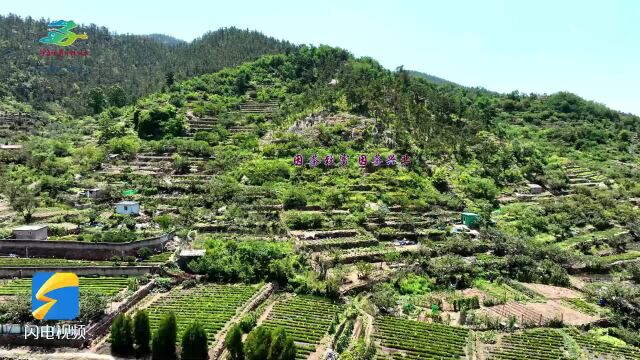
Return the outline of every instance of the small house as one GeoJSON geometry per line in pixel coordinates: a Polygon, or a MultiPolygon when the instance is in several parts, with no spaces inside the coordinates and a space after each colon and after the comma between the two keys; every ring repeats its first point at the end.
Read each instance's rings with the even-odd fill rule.
{"type": "Polygon", "coordinates": [[[185,249],[180,252],[178,256],[177,263],[181,269],[187,269],[188,264],[193,260],[200,258],[204,256],[207,250],[201,249],[185,249]]]}
{"type": "Polygon", "coordinates": [[[103,197],[104,193],[104,192],[102,189],[98,188],[92,188],[90,189],[86,189],[85,191],[85,195],[87,198],[96,199],[103,197]]]}
{"type": "Polygon", "coordinates": [[[461,223],[471,228],[473,227],[477,227],[479,225],[480,217],[478,214],[469,212],[465,212],[461,213],[461,223]]]}
{"type": "Polygon", "coordinates": [[[47,225],[35,225],[24,225],[17,228],[13,229],[13,238],[17,240],[48,240],[48,229],[47,225]]]}
{"type": "Polygon", "coordinates": [[[134,201],[123,201],[116,204],[116,213],[123,215],[139,215],[140,211],[140,206],[138,202],[134,201]]]}
{"type": "Polygon", "coordinates": [[[531,194],[540,194],[544,192],[544,191],[543,187],[537,184],[530,183],[526,186],[528,186],[529,192],[531,194]]]}

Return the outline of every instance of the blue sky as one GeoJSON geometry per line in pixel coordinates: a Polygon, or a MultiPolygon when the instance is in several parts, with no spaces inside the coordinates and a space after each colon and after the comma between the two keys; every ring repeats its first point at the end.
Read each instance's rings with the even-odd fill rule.
{"type": "Polygon", "coordinates": [[[79,23],[94,23],[120,33],[146,34],[162,33],[186,40],[192,40],[207,31],[230,26],[259,30],[268,35],[298,43],[323,44],[342,47],[359,56],[371,56],[390,69],[400,65],[447,79],[467,86],[480,86],[500,92],[519,90],[524,92],[551,93],[558,91],[569,91],[619,110],[640,114],[640,0],[581,1],[506,1],[496,0],[474,1],[393,1],[327,0],[311,2],[297,1],[201,1],[191,0],[171,1],[121,0],[99,1],[24,1],[0,0],[0,12],[42,18],[73,20],[79,23]]]}

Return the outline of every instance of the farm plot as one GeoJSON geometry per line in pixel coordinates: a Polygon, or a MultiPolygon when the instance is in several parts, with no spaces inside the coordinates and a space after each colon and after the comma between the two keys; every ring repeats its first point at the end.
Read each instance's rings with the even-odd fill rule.
{"type": "MultiPolygon", "coordinates": [[[[79,279],[80,287],[80,291],[85,290],[91,290],[106,296],[112,296],[118,293],[127,287],[129,280],[134,278],[120,277],[108,277],[88,278],[82,277],[79,279]]],[[[22,293],[29,293],[31,290],[31,279],[17,279],[15,280],[11,280],[1,285],[0,286],[0,295],[4,296],[21,294],[22,293]]]]}
{"type": "Polygon", "coordinates": [[[524,331],[502,337],[500,346],[492,351],[487,358],[494,360],[543,360],[568,359],[564,347],[564,339],[561,331],[553,329],[538,329],[524,331]]]}
{"type": "Polygon", "coordinates": [[[384,353],[389,353],[393,359],[457,359],[465,357],[465,348],[469,335],[469,330],[462,328],[414,321],[390,317],[383,317],[375,320],[375,330],[374,337],[379,341],[384,353]]]}
{"type": "Polygon", "coordinates": [[[571,329],[566,332],[573,338],[583,351],[589,354],[591,358],[606,359],[626,359],[635,360],[640,359],[640,350],[637,349],[630,346],[618,346],[598,340],[592,337],[580,334],[577,330],[571,329]]]}
{"type": "Polygon", "coordinates": [[[335,316],[340,310],[339,306],[327,300],[315,297],[301,296],[295,296],[281,302],[276,303],[263,324],[265,327],[279,327],[284,328],[288,335],[292,336],[295,342],[299,343],[296,358],[302,359],[306,359],[315,349],[319,345],[322,338],[327,334],[329,327],[335,316]]]}
{"type": "Polygon", "coordinates": [[[512,301],[540,301],[544,299],[542,296],[518,283],[512,283],[512,284],[492,282],[483,279],[474,280],[474,286],[484,292],[491,297],[497,300],[501,300],[505,302],[512,301]]]}
{"type": "Polygon", "coordinates": [[[34,267],[49,266],[53,267],[64,266],[111,266],[115,264],[110,261],[97,261],[77,260],[73,260],[49,258],[20,258],[4,257],[0,259],[0,267],[34,267]]]}
{"type": "Polygon", "coordinates": [[[542,313],[532,310],[525,305],[517,302],[511,302],[504,304],[486,308],[486,312],[498,318],[507,319],[511,317],[515,318],[519,324],[536,324],[540,327],[547,318],[542,315],[542,313]]]}
{"type": "Polygon", "coordinates": [[[340,263],[353,263],[358,261],[375,262],[384,260],[385,256],[393,253],[402,254],[412,252],[417,252],[419,249],[419,245],[395,246],[390,245],[386,246],[381,244],[381,245],[370,247],[364,247],[338,250],[334,253],[338,255],[340,263]]]}
{"type": "Polygon", "coordinates": [[[218,332],[236,313],[238,309],[246,303],[257,291],[257,287],[248,285],[223,285],[211,284],[187,289],[178,289],[174,290],[150,305],[149,314],[151,327],[154,332],[157,328],[161,319],[171,311],[175,314],[178,327],[178,335],[177,339],[181,339],[184,331],[189,324],[196,320],[200,322],[207,332],[207,339],[210,344],[218,332]]]}
{"type": "Polygon", "coordinates": [[[349,237],[331,238],[311,240],[299,240],[298,243],[300,248],[314,251],[323,250],[321,249],[339,248],[343,249],[350,248],[374,246],[378,246],[378,241],[372,238],[361,236],[356,237],[349,237]]]}
{"type": "Polygon", "coordinates": [[[589,315],[598,315],[600,312],[598,307],[594,304],[588,302],[583,299],[579,298],[568,298],[560,301],[564,304],[576,310],[589,315]]]}

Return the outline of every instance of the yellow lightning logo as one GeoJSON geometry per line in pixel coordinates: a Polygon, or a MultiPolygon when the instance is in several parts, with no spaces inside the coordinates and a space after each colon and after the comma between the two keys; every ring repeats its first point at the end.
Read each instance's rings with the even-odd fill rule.
{"type": "Polygon", "coordinates": [[[36,299],[45,303],[32,312],[33,316],[38,320],[42,320],[53,306],[57,303],[58,300],[45,296],[51,291],[66,287],[79,287],[79,279],[74,273],[55,273],[39,288],[35,296],[36,299]]]}

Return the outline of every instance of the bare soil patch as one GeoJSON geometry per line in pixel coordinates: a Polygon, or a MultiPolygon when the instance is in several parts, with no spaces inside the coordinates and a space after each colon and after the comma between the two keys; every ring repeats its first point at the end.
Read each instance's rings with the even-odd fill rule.
{"type": "Polygon", "coordinates": [[[568,298],[578,298],[582,295],[577,291],[570,289],[561,287],[542,284],[528,283],[521,283],[526,287],[542,295],[548,299],[553,300],[563,299],[568,298]]]}

